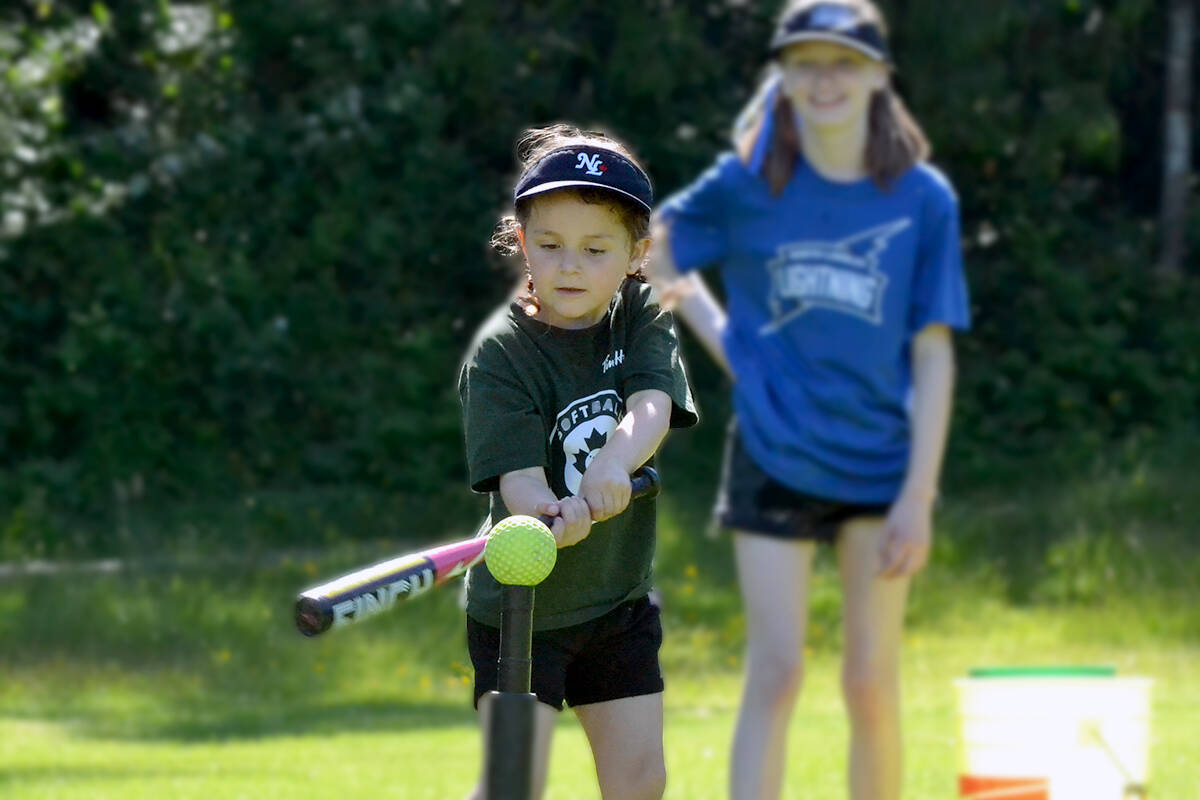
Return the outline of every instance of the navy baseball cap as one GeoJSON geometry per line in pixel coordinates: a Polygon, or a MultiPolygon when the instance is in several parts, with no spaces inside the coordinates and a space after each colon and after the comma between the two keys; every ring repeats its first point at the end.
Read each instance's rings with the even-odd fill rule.
{"type": "Polygon", "coordinates": [[[610,190],[632,199],[648,211],[652,211],[653,195],[650,179],[633,161],[616,151],[602,147],[583,145],[572,145],[553,150],[542,157],[521,176],[514,190],[514,201],[552,190],[569,187],[592,187],[610,190]]]}
{"type": "Polygon", "coordinates": [[[823,2],[805,8],[783,18],[774,33],[769,48],[772,55],[778,55],[783,48],[793,43],[814,41],[835,43],[855,50],[877,61],[890,62],[890,56],[884,32],[876,22],[865,16],[860,7],[834,2],[823,2]]]}

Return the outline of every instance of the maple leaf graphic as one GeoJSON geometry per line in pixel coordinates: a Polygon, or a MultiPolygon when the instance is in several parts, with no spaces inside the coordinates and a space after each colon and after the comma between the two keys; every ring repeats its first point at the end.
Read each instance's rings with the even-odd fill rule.
{"type": "Polygon", "coordinates": [[[589,436],[583,441],[587,448],[586,450],[581,450],[576,453],[574,465],[579,473],[584,473],[588,464],[589,456],[594,452],[605,445],[607,441],[607,434],[601,432],[594,427],[589,436]]]}

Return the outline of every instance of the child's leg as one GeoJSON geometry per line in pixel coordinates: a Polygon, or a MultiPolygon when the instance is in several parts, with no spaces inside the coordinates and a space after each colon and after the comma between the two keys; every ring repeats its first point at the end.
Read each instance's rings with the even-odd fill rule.
{"type": "MultiPolygon", "coordinates": [[[[535,800],[542,797],[545,787],[553,730],[559,712],[544,703],[536,702],[532,774],[531,778],[532,796],[535,800]]],[[[479,720],[482,734],[485,765],[489,746],[489,736],[492,699],[490,695],[484,695],[479,702],[479,720]]],[[[481,775],[478,783],[469,796],[469,800],[487,800],[485,785],[484,766],[481,765],[481,775]]]]}
{"type": "Polygon", "coordinates": [[[853,800],[899,800],[902,780],[902,750],[900,716],[899,660],[905,604],[909,583],[909,578],[880,578],[877,574],[881,565],[880,549],[884,533],[884,518],[872,517],[851,520],[843,526],[839,539],[838,552],[844,597],[844,623],[845,643],[842,684],[851,727],[849,770],[850,795],[853,800]]]}
{"type": "Polygon", "coordinates": [[[806,633],[810,579],[815,544],[811,541],[791,541],[738,532],[735,536],[736,560],[747,625],[746,676],[733,745],[730,782],[732,800],[759,800],[781,796],[788,725],[803,678],[803,645],[806,633]]]}
{"type": "Polygon", "coordinates": [[[661,692],[578,706],[574,710],[588,738],[595,760],[598,780],[604,800],[660,800],[665,790],[666,776],[663,746],[663,704],[661,692]]]}

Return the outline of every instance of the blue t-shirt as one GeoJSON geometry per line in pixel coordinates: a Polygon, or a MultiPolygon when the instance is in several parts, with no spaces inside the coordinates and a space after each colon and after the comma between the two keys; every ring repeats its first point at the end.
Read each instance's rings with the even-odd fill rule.
{"type": "Polygon", "coordinates": [[[727,153],[688,187],[668,199],[660,213],[670,224],[671,252],[680,271],[716,265],[724,285],[729,322],[722,343],[735,376],[734,403],[745,448],[758,465],[777,480],[801,492],[845,502],[890,503],[903,483],[910,448],[911,340],[923,327],[937,322],[961,330],[970,326],[967,290],[962,266],[957,198],[947,179],[928,163],[915,165],[883,192],[870,179],[838,184],[822,177],[802,158],[791,181],[778,197],[732,153],[727,153]]]}

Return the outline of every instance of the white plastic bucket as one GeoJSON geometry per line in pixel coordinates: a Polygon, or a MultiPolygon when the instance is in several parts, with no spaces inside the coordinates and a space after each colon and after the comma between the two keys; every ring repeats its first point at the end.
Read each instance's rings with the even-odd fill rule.
{"type": "Polygon", "coordinates": [[[1151,678],[1115,676],[1114,669],[1102,667],[972,669],[971,677],[955,681],[959,722],[960,767],[959,795],[970,800],[1144,800],[1147,796],[1151,678]]]}

